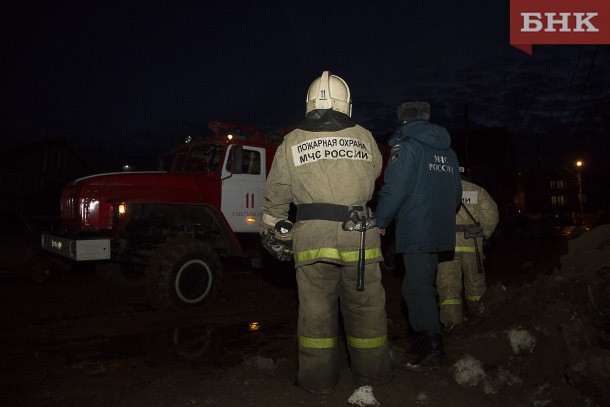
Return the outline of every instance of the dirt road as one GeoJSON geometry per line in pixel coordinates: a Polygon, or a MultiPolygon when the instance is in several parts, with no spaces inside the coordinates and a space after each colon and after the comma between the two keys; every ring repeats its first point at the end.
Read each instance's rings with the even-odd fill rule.
{"type": "MultiPolygon", "coordinates": [[[[292,385],[297,370],[296,345],[297,298],[293,270],[284,264],[256,272],[241,263],[225,264],[225,284],[220,300],[202,309],[176,313],[156,311],[148,307],[143,297],[99,283],[94,272],[67,273],[45,285],[35,286],[16,280],[0,280],[1,350],[0,405],[21,406],[343,406],[355,389],[350,377],[347,353],[342,363],[341,378],[334,395],[322,396],[307,393],[292,385]]],[[[588,399],[569,386],[561,384],[562,374],[557,372],[557,383],[521,380],[487,392],[483,385],[457,384],[452,364],[464,354],[464,336],[446,336],[449,364],[446,369],[428,374],[413,373],[402,369],[411,342],[402,309],[400,291],[401,273],[387,273],[384,277],[395,378],[392,383],[374,389],[375,398],[383,406],[502,406],[535,405],[546,400],[582,401],[588,399]]],[[[536,278],[536,274],[557,264],[562,247],[554,243],[538,242],[547,246],[545,254],[533,260],[512,243],[496,248],[495,274],[490,271],[489,283],[504,279],[517,286],[536,278]],[[528,260],[535,265],[507,275],[507,271],[516,269],[514,262],[527,264],[528,260]]],[[[501,361],[506,350],[491,340],[489,353],[501,361]]],[[[504,367],[499,362],[494,366],[485,366],[489,378],[504,367]]],[[[477,333],[485,332],[480,323],[477,333]]]]}

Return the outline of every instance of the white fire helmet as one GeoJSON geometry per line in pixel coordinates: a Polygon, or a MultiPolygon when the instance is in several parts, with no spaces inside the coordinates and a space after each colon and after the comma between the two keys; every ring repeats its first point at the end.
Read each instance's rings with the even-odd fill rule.
{"type": "Polygon", "coordinates": [[[331,75],[329,71],[324,71],[321,76],[314,80],[311,84],[308,90],[306,100],[306,114],[316,109],[331,109],[346,114],[351,117],[352,110],[352,106],[349,87],[343,79],[335,75],[331,75]]]}

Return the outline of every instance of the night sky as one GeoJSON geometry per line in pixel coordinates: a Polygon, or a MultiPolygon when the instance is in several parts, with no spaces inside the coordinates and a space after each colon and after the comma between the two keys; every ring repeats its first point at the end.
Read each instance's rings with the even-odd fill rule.
{"type": "Polygon", "coordinates": [[[132,163],[138,169],[154,169],[156,156],[180,144],[186,136],[207,135],[209,122],[216,120],[257,127],[266,132],[294,125],[304,117],[306,92],[310,83],[326,69],[346,80],[352,92],[354,120],[381,138],[398,126],[394,109],[402,100],[428,100],[432,106],[432,120],[454,131],[463,129],[464,106],[468,105],[470,126],[505,126],[514,138],[520,169],[534,167],[538,139],[543,160],[569,166],[578,157],[597,169],[607,165],[610,142],[610,45],[535,45],[531,56],[509,45],[509,3],[485,0],[420,2],[216,1],[31,2],[14,0],[3,6],[2,19],[5,87],[0,124],[4,139],[13,144],[36,142],[47,138],[66,137],[98,170],[119,169],[122,163],[132,163]]]}

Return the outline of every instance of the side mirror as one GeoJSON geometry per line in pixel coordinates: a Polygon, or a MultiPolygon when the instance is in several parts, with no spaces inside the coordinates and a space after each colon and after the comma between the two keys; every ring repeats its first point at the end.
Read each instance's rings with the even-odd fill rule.
{"type": "Polygon", "coordinates": [[[233,174],[242,174],[243,156],[243,145],[232,145],[231,150],[231,167],[230,169],[233,174]]]}

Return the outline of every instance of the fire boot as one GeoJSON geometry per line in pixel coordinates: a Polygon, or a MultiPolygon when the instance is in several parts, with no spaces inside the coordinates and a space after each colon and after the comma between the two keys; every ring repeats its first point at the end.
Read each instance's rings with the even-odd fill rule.
{"type": "Polygon", "coordinates": [[[443,341],[442,334],[436,334],[428,332],[423,332],[418,340],[418,347],[419,353],[413,361],[406,364],[405,368],[412,371],[425,373],[440,368],[445,359],[445,354],[443,348],[443,341]]]}

